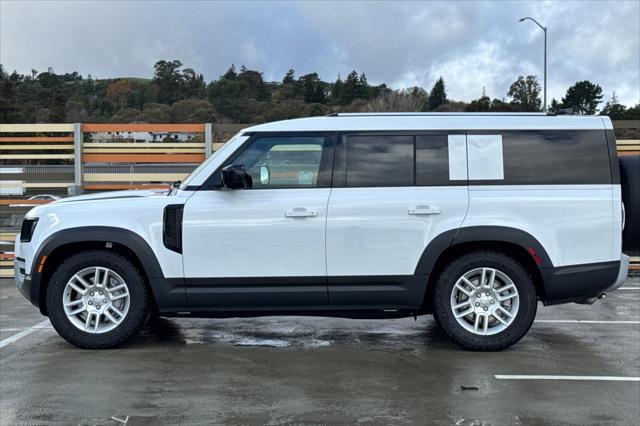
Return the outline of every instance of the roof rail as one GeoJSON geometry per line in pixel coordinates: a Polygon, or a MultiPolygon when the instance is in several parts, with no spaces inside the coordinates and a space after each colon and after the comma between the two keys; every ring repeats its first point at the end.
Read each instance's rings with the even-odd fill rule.
{"type": "Polygon", "coordinates": [[[561,115],[575,115],[573,109],[571,108],[562,108],[552,112],[548,112],[547,115],[554,115],[552,116],[561,115]]]}
{"type": "Polygon", "coordinates": [[[544,112],[383,112],[361,113],[340,113],[335,112],[326,116],[329,117],[369,117],[392,116],[545,116],[548,114],[544,112]]]}

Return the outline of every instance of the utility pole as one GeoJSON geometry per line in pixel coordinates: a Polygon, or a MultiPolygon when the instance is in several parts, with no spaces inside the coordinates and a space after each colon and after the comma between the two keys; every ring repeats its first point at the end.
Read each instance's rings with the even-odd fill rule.
{"type": "Polygon", "coordinates": [[[520,18],[519,22],[522,22],[526,20],[530,20],[535,23],[538,27],[542,29],[544,33],[544,80],[543,85],[544,83],[544,90],[543,88],[544,93],[543,110],[545,113],[547,110],[547,27],[541,25],[538,21],[530,17],[520,18]]]}

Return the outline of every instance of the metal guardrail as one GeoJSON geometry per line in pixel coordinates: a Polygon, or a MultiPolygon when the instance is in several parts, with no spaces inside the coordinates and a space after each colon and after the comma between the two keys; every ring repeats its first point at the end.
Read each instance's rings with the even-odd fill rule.
{"type": "MultiPolygon", "coordinates": [[[[101,191],[144,188],[168,188],[173,181],[181,180],[206,158],[218,149],[234,134],[252,124],[85,124],[0,124],[0,277],[13,275],[12,259],[13,242],[23,216],[33,206],[47,201],[27,200],[29,196],[45,193],[62,196],[71,191],[101,191]],[[12,190],[17,194],[8,195],[12,190]]],[[[617,139],[618,155],[640,155],[640,139],[617,139]]],[[[640,129],[640,120],[612,121],[616,130],[640,129]]],[[[633,258],[633,268],[640,271],[640,258],[633,258]]]]}

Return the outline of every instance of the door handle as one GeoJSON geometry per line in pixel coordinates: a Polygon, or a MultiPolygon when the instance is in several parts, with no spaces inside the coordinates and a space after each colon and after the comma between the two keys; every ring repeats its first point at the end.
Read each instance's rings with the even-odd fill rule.
{"type": "Polygon", "coordinates": [[[297,207],[292,209],[285,212],[285,217],[313,217],[317,216],[317,212],[312,210],[309,210],[303,207],[297,207]]]}
{"type": "Polygon", "coordinates": [[[412,208],[409,208],[408,213],[410,215],[427,215],[440,214],[441,210],[439,208],[426,205],[419,205],[412,208]]]}

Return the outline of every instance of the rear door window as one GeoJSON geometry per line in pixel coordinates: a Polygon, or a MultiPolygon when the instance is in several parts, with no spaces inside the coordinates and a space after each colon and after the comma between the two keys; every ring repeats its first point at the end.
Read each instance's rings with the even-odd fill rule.
{"type": "Polygon", "coordinates": [[[348,187],[381,187],[410,186],[414,185],[414,136],[376,135],[355,135],[347,137],[347,149],[346,168],[347,172],[346,183],[348,187]]]}
{"type": "Polygon", "coordinates": [[[415,137],[416,173],[416,185],[421,186],[432,186],[447,185],[451,184],[449,177],[449,155],[448,136],[444,134],[440,135],[419,135],[415,137]]]}

